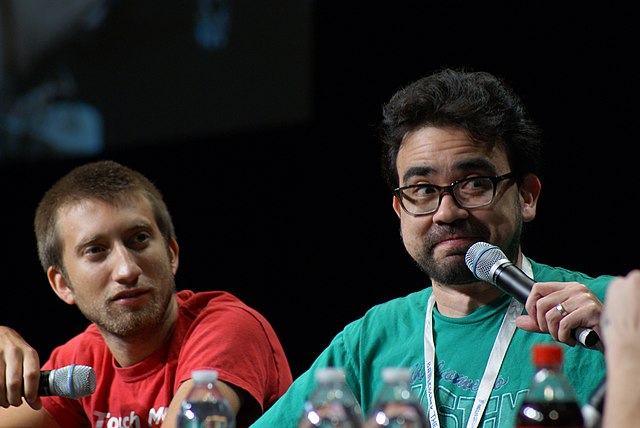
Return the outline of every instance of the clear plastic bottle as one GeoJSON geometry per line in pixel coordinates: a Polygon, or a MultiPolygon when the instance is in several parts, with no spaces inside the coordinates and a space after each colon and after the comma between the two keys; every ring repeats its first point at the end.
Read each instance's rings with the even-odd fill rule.
{"type": "Polygon", "coordinates": [[[314,374],[317,384],[315,389],[305,403],[303,411],[298,423],[297,428],[310,428],[314,427],[331,428],[363,428],[363,418],[360,406],[352,391],[346,383],[344,370],[336,367],[324,367],[316,370],[314,374]]]}
{"type": "Polygon", "coordinates": [[[228,402],[224,397],[216,386],[218,375],[217,371],[213,370],[193,370],[192,375],[193,387],[183,402],[177,421],[178,428],[235,428],[235,417],[228,402]]]}
{"type": "Polygon", "coordinates": [[[410,388],[410,369],[403,367],[395,368],[390,367],[382,369],[382,378],[384,383],[365,419],[365,428],[429,428],[430,424],[428,422],[422,406],[417,396],[410,388]]]}
{"type": "Polygon", "coordinates": [[[574,391],[562,371],[564,354],[561,346],[555,343],[535,344],[532,349],[532,360],[536,368],[536,372],[530,384],[530,388],[519,409],[515,423],[515,428],[536,426],[559,427],[584,428],[583,416],[574,391]]]}

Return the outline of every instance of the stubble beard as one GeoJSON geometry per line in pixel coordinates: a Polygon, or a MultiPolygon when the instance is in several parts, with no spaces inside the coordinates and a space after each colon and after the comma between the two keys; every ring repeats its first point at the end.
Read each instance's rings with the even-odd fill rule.
{"type": "Polygon", "coordinates": [[[164,279],[167,283],[157,288],[167,290],[162,294],[154,294],[151,301],[140,309],[134,310],[107,303],[99,302],[89,305],[78,305],[79,310],[88,320],[96,325],[100,331],[122,338],[131,338],[148,335],[158,330],[164,321],[176,288],[173,276],[164,279]]]}
{"type": "Polygon", "coordinates": [[[146,336],[158,330],[162,324],[167,314],[168,309],[175,290],[175,285],[172,280],[172,286],[165,289],[165,293],[161,295],[155,295],[149,304],[138,310],[132,311],[119,308],[107,307],[103,319],[98,322],[94,321],[100,330],[105,330],[114,335],[125,338],[127,337],[146,336]]]}
{"type": "MultiPolygon", "coordinates": [[[[438,240],[433,237],[425,237],[420,248],[418,253],[414,256],[414,261],[418,266],[431,280],[440,284],[453,286],[470,284],[478,281],[466,264],[465,259],[465,255],[468,248],[459,254],[452,254],[441,260],[436,260],[433,254],[433,247],[438,240]]],[[[514,232],[509,241],[501,248],[509,260],[515,263],[519,251],[522,234],[523,223],[518,205],[516,212],[516,223],[514,232]]],[[[483,236],[481,231],[477,231],[470,236],[483,236]]],[[[487,230],[484,234],[488,234],[487,230]]]]}
{"type": "Polygon", "coordinates": [[[423,246],[423,253],[416,257],[415,262],[418,266],[431,280],[440,284],[453,286],[467,284],[478,281],[476,280],[464,262],[464,257],[455,257],[448,261],[436,262],[430,253],[428,253],[426,247],[423,246]]]}

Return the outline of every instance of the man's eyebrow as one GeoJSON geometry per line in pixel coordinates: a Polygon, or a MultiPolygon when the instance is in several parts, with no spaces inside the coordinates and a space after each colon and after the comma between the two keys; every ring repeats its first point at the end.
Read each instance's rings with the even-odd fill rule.
{"type": "MultiPolygon", "coordinates": [[[[495,164],[485,158],[469,158],[461,161],[455,164],[454,168],[462,172],[478,170],[486,170],[493,174],[497,174],[497,170],[495,164]]],[[[437,171],[434,167],[423,165],[419,166],[415,166],[408,169],[403,175],[403,183],[415,176],[427,176],[437,171]]]]}
{"type": "Polygon", "coordinates": [[[415,176],[427,176],[434,172],[435,168],[428,166],[415,166],[408,169],[403,175],[403,182],[407,182],[411,178],[415,176]]]}

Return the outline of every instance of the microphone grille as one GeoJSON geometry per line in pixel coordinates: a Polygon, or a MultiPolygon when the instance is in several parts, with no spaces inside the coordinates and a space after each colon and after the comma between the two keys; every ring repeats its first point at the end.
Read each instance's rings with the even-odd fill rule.
{"type": "Polygon", "coordinates": [[[485,242],[477,242],[468,249],[465,256],[465,261],[468,267],[476,278],[488,282],[493,283],[493,279],[491,273],[493,267],[499,260],[507,259],[506,256],[499,247],[485,242]]]}
{"type": "Polygon", "coordinates": [[[94,370],[91,366],[77,365],[74,364],[53,370],[50,374],[50,388],[54,395],[75,399],[90,395],[95,391],[96,385],[96,375],[94,370]]]}

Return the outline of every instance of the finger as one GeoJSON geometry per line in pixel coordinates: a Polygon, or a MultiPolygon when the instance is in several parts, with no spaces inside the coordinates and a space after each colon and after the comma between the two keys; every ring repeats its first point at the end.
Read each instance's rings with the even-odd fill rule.
{"type": "Polygon", "coordinates": [[[0,359],[0,407],[6,408],[10,405],[6,397],[6,387],[5,389],[6,381],[6,374],[5,376],[6,365],[3,359],[0,359]]]}
{"type": "Polygon", "coordinates": [[[572,322],[570,318],[571,314],[571,309],[567,309],[568,302],[560,303],[553,308],[557,313],[552,315],[554,319],[552,326],[553,331],[552,335],[557,341],[565,343],[570,346],[575,346],[577,342],[574,337],[573,332],[572,322]]]}
{"type": "Polygon", "coordinates": [[[518,328],[531,332],[538,333],[542,333],[539,328],[538,324],[534,318],[527,314],[525,314],[517,317],[515,321],[518,328]]]}
{"type": "Polygon", "coordinates": [[[5,348],[2,352],[2,362],[4,370],[1,371],[4,377],[1,385],[4,385],[4,399],[3,404],[7,405],[18,406],[22,405],[22,397],[28,393],[28,397],[32,402],[37,400],[37,394],[39,378],[39,354],[18,336],[13,342],[13,346],[9,346],[5,340],[5,348]]]}
{"type": "Polygon", "coordinates": [[[526,307],[527,311],[537,322],[541,331],[545,333],[551,331],[547,323],[553,318],[549,311],[566,298],[566,288],[568,283],[546,282],[538,282],[533,285],[531,294],[527,300],[526,307]]]}
{"type": "Polygon", "coordinates": [[[556,341],[560,341],[559,334],[560,324],[564,316],[565,316],[569,313],[562,304],[559,303],[544,312],[544,317],[546,328],[548,332],[556,341]]]}
{"type": "MultiPolygon", "coordinates": [[[[552,282],[547,283],[536,283],[534,286],[538,296],[535,302],[536,310],[536,319],[540,326],[541,330],[551,333],[554,339],[558,340],[560,334],[559,327],[561,320],[576,308],[587,306],[599,301],[595,295],[585,285],[575,282],[564,283],[552,282]],[[558,306],[561,302],[563,306],[558,306]]],[[[571,335],[571,330],[565,322],[562,329],[562,336],[571,335]]],[[[600,316],[599,310],[595,308],[593,314],[600,316]]],[[[588,327],[594,324],[592,322],[588,325],[583,325],[583,327],[588,327]]],[[[571,336],[567,341],[572,342],[571,336]]]]}
{"type": "Polygon", "coordinates": [[[39,398],[38,396],[38,392],[40,377],[40,368],[39,359],[31,357],[25,359],[23,365],[23,389],[21,392],[24,396],[27,402],[31,405],[38,405],[39,398]]]}
{"type": "Polygon", "coordinates": [[[20,406],[22,403],[23,390],[22,361],[16,362],[16,358],[12,358],[13,363],[8,364],[5,370],[5,382],[6,400],[10,406],[20,406]]]}

